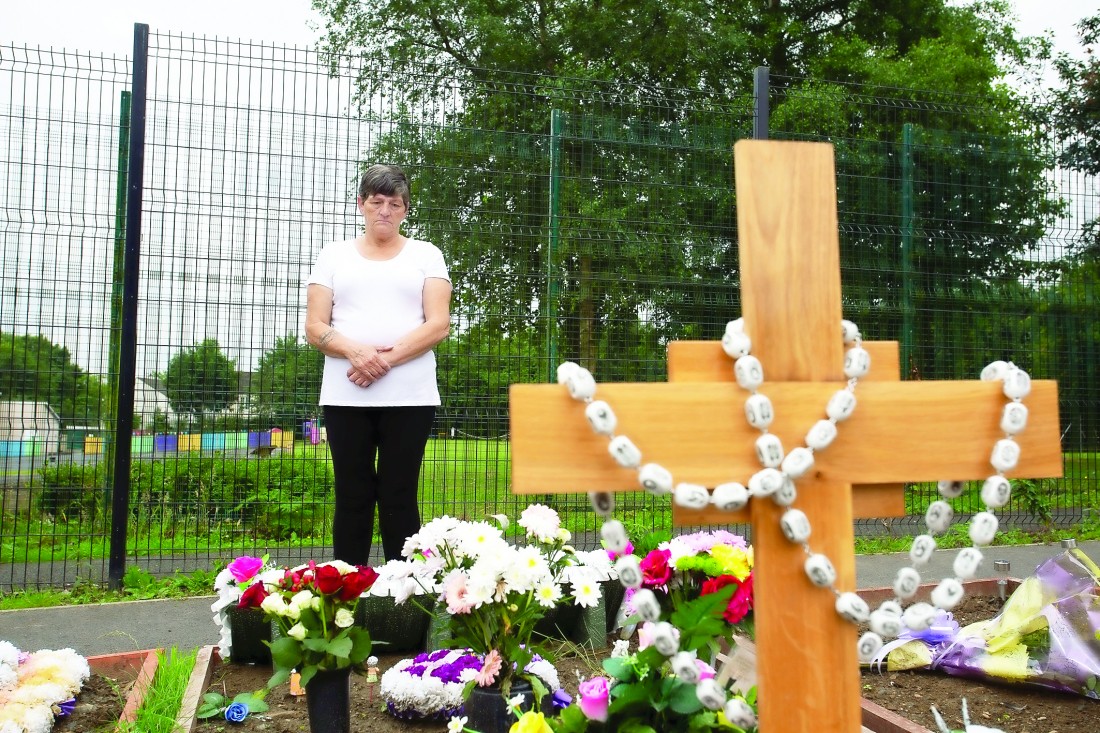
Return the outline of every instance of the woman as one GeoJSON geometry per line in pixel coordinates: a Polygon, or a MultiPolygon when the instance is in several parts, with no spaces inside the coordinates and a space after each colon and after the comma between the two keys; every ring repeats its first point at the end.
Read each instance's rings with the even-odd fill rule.
{"type": "Polygon", "coordinates": [[[409,209],[409,184],[404,172],[394,165],[373,165],[362,175],[356,203],[364,221],[364,232],[354,239],[332,243],[322,250],[307,281],[306,335],[309,343],[326,355],[320,397],[335,474],[334,557],[353,564],[368,564],[377,504],[385,560],[400,558],[404,540],[421,529],[417,493],[420,465],[439,399],[433,347],[449,334],[451,283],[441,251],[430,243],[405,237],[398,230],[409,209]]]}

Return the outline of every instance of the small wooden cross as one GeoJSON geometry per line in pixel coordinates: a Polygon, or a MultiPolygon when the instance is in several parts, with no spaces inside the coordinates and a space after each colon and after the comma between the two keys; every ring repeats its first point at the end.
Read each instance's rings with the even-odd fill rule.
{"type": "MultiPolygon", "coordinates": [[[[755,355],[763,362],[766,381],[761,391],[771,399],[777,417],[771,428],[787,450],[802,444],[806,431],[823,416],[827,399],[845,384],[840,323],[842,317],[833,150],[827,143],[740,141],[735,150],[743,314],[755,355]]],[[[898,493],[877,486],[891,482],[983,479],[994,473],[989,464],[1004,402],[999,383],[975,381],[860,381],[854,415],[839,425],[837,441],[817,455],[813,473],[797,481],[797,506],[808,515],[812,528],[810,546],[828,556],[838,572],[838,590],[855,589],[852,516],[894,516],[900,510],[898,493]]],[[[784,538],[778,526],[782,509],[769,500],[752,500],[747,511],[730,514],[703,513],[699,522],[751,522],[755,555],[754,584],[760,727],[771,733],[856,733],[861,730],[859,673],[854,628],[835,614],[832,594],[811,585],[803,571],[804,551],[784,538]]],[[[732,480],[744,482],[760,468],[753,447],[758,434],[742,414],[746,395],[732,379],[732,363],[715,342],[670,346],[670,383],[598,385],[597,398],[607,400],[618,415],[620,433],[634,440],[646,462],[656,462],[670,470],[675,480],[711,486],[732,480]]],[[[607,454],[607,441],[591,433],[579,404],[559,385],[513,385],[510,392],[513,490],[517,494],[640,490],[636,471],[620,468],[607,454]]],[[[1051,477],[1062,475],[1056,383],[1036,380],[1026,401],[1030,414],[1027,429],[1018,437],[1023,459],[1016,476],[1051,477]]],[[[873,346],[872,358],[885,358],[893,375],[897,373],[896,348],[873,346]]]]}

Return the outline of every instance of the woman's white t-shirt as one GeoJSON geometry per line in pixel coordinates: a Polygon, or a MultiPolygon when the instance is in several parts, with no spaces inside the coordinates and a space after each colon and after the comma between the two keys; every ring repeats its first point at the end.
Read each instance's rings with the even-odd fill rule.
{"type": "MultiPolygon", "coordinates": [[[[307,280],[307,284],[317,284],[332,290],[333,298],[331,326],[339,333],[355,341],[378,347],[392,345],[396,340],[424,323],[423,292],[425,279],[432,278],[451,280],[441,251],[431,243],[409,238],[400,252],[389,260],[368,260],[358,252],[355,240],[331,243],[323,248],[307,280]]],[[[326,355],[319,404],[353,406],[420,406],[440,404],[436,373],[434,351],[429,351],[394,368],[370,387],[358,387],[347,378],[350,361],[326,355]]]]}

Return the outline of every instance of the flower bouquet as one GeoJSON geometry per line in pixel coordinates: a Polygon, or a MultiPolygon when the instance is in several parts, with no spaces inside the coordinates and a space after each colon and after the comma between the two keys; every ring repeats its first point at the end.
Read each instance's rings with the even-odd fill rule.
{"type": "Polygon", "coordinates": [[[336,560],[321,564],[311,561],[307,565],[264,572],[241,596],[239,606],[247,608],[261,608],[277,627],[280,637],[271,642],[272,660],[275,672],[267,686],[273,687],[288,680],[292,671],[297,669],[301,676],[301,685],[306,686],[319,671],[345,670],[357,666],[367,658],[371,650],[371,640],[367,630],[354,626],[354,612],[362,593],[371,587],[378,574],[372,569],[336,560]]]}
{"type": "Polygon", "coordinates": [[[234,661],[266,663],[270,661],[270,652],[264,642],[271,642],[270,624],[258,609],[239,609],[238,606],[242,595],[259,580],[260,575],[275,568],[270,564],[268,554],[261,557],[243,556],[236,558],[217,574],[214,586],[217,597],[211,607],[215,623],[219,628],[219,653],[222,659],[230,659],[234,661]]]}
{"type": "Polygon", "coordinates": [[[75,698],[90,675],[89,665],[86,659],[71,649],[43,650],[32,653],[21,652],[9,642],[0,640],[0,733],[48,733],[53,727],[55,718],[71,714],[76,704],[75,698]]]}

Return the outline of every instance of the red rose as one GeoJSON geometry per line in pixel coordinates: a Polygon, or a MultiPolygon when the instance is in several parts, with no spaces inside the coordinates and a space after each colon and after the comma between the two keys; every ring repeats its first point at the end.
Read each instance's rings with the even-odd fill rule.
{"type": "Polygon", "coordinates": [[[378,578],[378,572],[367,566],[357,566],[356,570],[344,576],[343,580],[344,586],[339,597],[341,601],[350,601],[361,595],[365,591],[371,587],[378,578]]]}
{"type": "Polygon", "coordinates": [[[666,585],[671,577],[671,570],[668,562],[672,553],[668,550],[653,550],[639,563],[643,574],[643,585],[649,588],[666,585]]]}
{"type": "Polygon", "coordinates": [[[732,583],[736,583],[737,579],[731,575],[722,575],[716,578],[709,578],[703,583],[700,594],[704,596],[714,593],[718,591],[732,583]]]}
{"type": "Polygon", "coordinates": [[[238,604],[239,608],[259,607],[263,601],[269,594],[262,582],[255,582],[243,592],[238,604]]]}
{"type": "Polygon", "coordinates": [[[753,607],[753,577],[751,573],[744,581],[738,583],[738,588],[731,599],[722,617],[730,624],[740,623],[753,607]]]}
{"type": "Polygon", "coordinates": [[[336,567],[329,565],[323,565],[316,568],[314,580],[315,587],[324,595],[332,595],[340,591],[343,585],[344,577],[336,567]]]}

